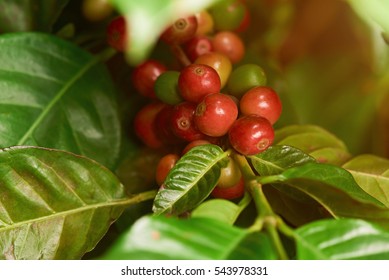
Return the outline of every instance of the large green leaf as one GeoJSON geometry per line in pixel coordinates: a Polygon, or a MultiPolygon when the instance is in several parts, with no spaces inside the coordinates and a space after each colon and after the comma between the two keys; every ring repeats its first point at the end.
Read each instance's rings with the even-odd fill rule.
{"type": "Polygon", "coordinates": [[[308,163],[306,165],[289,169],[279,175],[270,176],[261,178],[259,182],[276,185],[278,189],[287,193],[289,188],[294,188],[310,196],[324,206],[325,209],[335,217],[341,217],[360,218],[374,222],[386,228],[389,228],[389,209],[376,199],[361,189],[355,181],[350,173],[344,169],[331,165],[315,163],[308,163]]]}
{"type": "Polygon", "coordinates": [[[342,260],[346,259],[359,260],[389,260],[389,233],[376,225],[369,223],[363,220],[353,219],[341,219],[339,220],[323,220],[311,223],[300,228],[295,231],[297,250],[297,259],[314,259],[318,260],[329,259],[342,260]]]}
{"type": "Polygon", "coordinates": [[[281,146],[278,145],[269,147],[266,151],[250,157],[250,159],[256,171],[262,176],[273,175],[281,173],[286,169],[302,165],[309,162],[316,162],[316,160],[312,157],[298,149],[290,146],[281,146]]]}
{"type": "Polygon", "coordinates": [[[349,170],[358,184],[368,193],[389,207],[389,160],[373,155],[365,154],[367,155],[361,155],[354,158],[342,166],[345,168],[349,170]]]}
{"type": "Polygon", "coordinates": [[[0,33],[5,32],[37,31],[43,31],[47,32],[51,31],[52,26],[62,10],[69,0],[2,0],[0,3],[0,33]]]}
{"type": "Polygon", "coordinates": [[[283,145],[291,146],[297,148],[310,155],[320,162],[339,165],[345,162],[350,156],[344,143],[333,134],[326,130],[318,126],[310,125],[289,125],[275,131],[275,135],[274,144],[282,146],[283,145]]]}
{"type": "Polygon", "coordinates": [[[0,147],[6,147],[18,145],[28,145],[55,148],[72,152],[90,157],[108,167],[113,167],[118,158],[120,147],[121,129],[119,120],[114,87],[108,73],[97,57],[93,56],[76,46],[52,36],[38,33],[15,33],[0,36],[0,131],[0,147]]]}
{"type": "Polygon", "coordinates": [[[151,217],[146,216],[138,220],[131,229],[118,238],[111,248],[101,257],[104,259],[112,259],[116,260],[121,259],[153,259],[151,260],[163,259],[178,260],[183,259],[196,260],[219,259],[219,260],[231,258],[237,259],[260,258],[274,258],[274,253],[267,237],[263,235],[256,235],[254,239],[246,230],[228,225],[222,222],[212,219],[202,218],[180,219],[171,217],[167,218],[163,216],[151,217]],[[257,252],[251,250],[252,248],[259,249],[257,252]]]}
{"type": "Polygon", "coordinates": [[[104,236],[112,222],[120,215],[129,199],[126,194],[123,187],[112,172],[89,159],[66,152],[42,148],[26,147],[16,147],[1,150],[0,155],[0,259],[79,259],[87,252],[93,249],[99,240],[104,236]]]}
{"type": "Polygon", "coordinates": [[[196,207],[206,198],[207,198],[217,183],[220,176],[220,170],[226,163],[228,153],[223,151],[219,146],[213,145],[202,145],[192,149],[179,160],[170,172],[157,195],[154,202],[153,209],[155,214],[169,213],[170,214],[180,214],[190,210],[196,207]]]}
{"type": "Polygon", "coordinates": [[[122,0],[110,0],[111,2],[118,10],[122,14],[127,18],[128,28],[129,45],[127,51],[128,59],[130,63],[136,64],[147,58],[147,57],[159,38],[160,34],[172,23],[179,18],[205,9],[220,0],[186,0],[184,3],[180,0],[161,0],[157,1],[153,0],[134,1],[122,0]]]}

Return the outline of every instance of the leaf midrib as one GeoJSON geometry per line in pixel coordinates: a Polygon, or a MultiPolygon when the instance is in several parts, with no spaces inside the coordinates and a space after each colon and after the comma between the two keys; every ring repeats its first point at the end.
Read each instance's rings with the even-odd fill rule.
{"type": "Polygon", "coordinates": [[[92,59],[86,64],[77,72],[76,72],[74,76],[70,78],[58,92],[53,99],[49,102],[45,108],[18,142],[17,145],[23,145],[41,123],[48,114],[52,108],[56,105],[68,90],[88,71],[96,64],[99,62],[99,57],[94,57],[96,58],[92,59]]]}
{"type": "Polygon", "coordinates": [[[24,225],[29,225],[35,223],[39,223],[39,222],[57,218],[63,216],[67,216],[81,212],[87,211],[92,209],[96,209],[106,207],[119,206],[123,206],[129,204],[133,202],[133,197],[129,197],[131,198],[118,199],[113,201],[94,204],[92,204],[60,212],[59,212],[49,215],[37,218],[15,223],[11,225],[0,228],[0,233],[2,232],[11,230],[20,227],[24,225]]]}

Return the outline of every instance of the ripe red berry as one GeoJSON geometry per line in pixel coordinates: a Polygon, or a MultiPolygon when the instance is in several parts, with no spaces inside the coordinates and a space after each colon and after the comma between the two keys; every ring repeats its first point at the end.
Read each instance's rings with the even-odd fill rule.
{"type": "Polygon", "coordinates": [[[154,85],[156,80],[163,72],[167,71],[166,67],[161,63],[155,60],[150,59],[142,63],[135,68],[132,74],[132,81],[135,88],[141,95],[154,99],[156,99],[154,89],[154,85]]]}
{"type": "Polygon", "coordinates": [[[279,119],[282,111],[282,104],[280,99],[278,95],[272,88],[264,86],[259,86],[251,89],[245,93],[242,97],[240,101],[240,110],[242,114],[247,115],[253,114],[261,116],[269,120],[272,125],[279,119]]]}
{"type": "Polygon", "coordinates": [[[196,108],[196,104],[189,102],[182,102],[174,107],[171,118],[171,126],[172,130],[176,136],[180,138],[189,142],[200,139],[205,139],[207,136],[200,132],[195,125],[193,119],[196,108]]]}
{"type": "Polygon", "coordinates": [[[201,101],[203,97],[209,94],[214,93],[218,93],[221,88],[220,79],[218,73],[211,67],[207,65],[197,64],[191,64],[182,69],[178,81],[178,85],[181,96],[186,100],[192,102],[197,103],[201,101]]]}
{"type": "Polygon", "coordinates": [[[211,142],[207,140],[201,139],[197,140],[195,140],[190,142],[186,145],[182,151],[182,155],[186,154],[188,151],[197,146],[205,145],[210,144],[211,144],[211,142]]]}
{"type": "Polygon", "coordinates": [[[155,124],[156,116],[166,105],[162,103],[158,102],[159,103],[150,103],[145,106],[141,108],[142,109],[136,113],[134,120],[134,129],[136,134],[143,143],[149,147],[154,148],[159,148],[163,146],[163,144],[159,138],[156,128],[155,124]]]}
{"type": "Polygon", "coordinates": [[[158,185],[161,186],[165,180],[170,171],[175,165],[176,163],[179,159],[179,155],[175,154],[171,153],[173,154],[168,154],[162,157],[159,161],[157,165],[155,178],[158,185]]]}
{"type": "Polygon", "coordinates": [[[168,44],[181,44],[186,42],[192,38],[195,34],[198,26],[197,19],[196,17],[192,15],[192,16],[181,18],[177,20],[162,33],[161,38],[162,40],[168,44]]]}
{"type": "Polygon", "coordinates": [[[175,135],[172,129],[171,123],[172,119],[172,115],[174,110],[174,106],[168,105],[167,105],[156,115],[155,124],[156,134],[159,140],[165,144],[166,145],[171,145],[180,144],[184,142],[184,141],[175,135]]]}
{"type": "Polygon", "coordinates": [[[224,94],[218,93],[210,94],[204,97],[203,99],[197,106],[195,114],[194,119],[196,126],[201,132],[209,136],[215,137],[219,137],[224,135],[227,133],[231,126],[237,118],[238,114],[238,110],[237,106],[235,102],[230,96],[224,94]]]}
{"type": "Polygon", "coordinates": [[[274,137],[274,131],[272,126],[270,122],[265,118],[255,115],[249,115],[238,118],[231,127],[228,134],[229,136],[229,141],[233,148],[240,153],[247,156],[257,154],[265,150],[273,143],[274,137]]]}
{"type": "Polygon", "coordinates": [[[110,21],[107,28],[107,43],[112,47],[117,50],[122,52],[125,50],[128,43],[127,32],[126,22],[124,17],[123,16],[119,16],[110,21]]]}
{"type": "Polygon", "coordinates": [[[245,48],[244,44],[242,40],[238,35],[233,32],[229,31],[222,31],[215,34],[212,41],[212,44],[214,51],[225,54],[229,58],[232,63],[238,63],[243,57],[245,53],[245,48]]]}
{"type": "Polygon", "coordinates": [[[220,187],[216,186],[211,193],[211,197],[217,198],[231,200],[239,198],[243,196],[245,191],[244,185],[244,181],[243,176],[242,176],[238,183],[231,187],[225,188],[220,187]]]}
{"type": "Polygon", "coordinates": [[[212,51],[213,50],[212,43],[209,37],[202,35],[204,36],[196,36],[191,39],[187,42],[186,42],[184,46],[184,50],[190,61],[195,61],[199,56],[212,51]]]}

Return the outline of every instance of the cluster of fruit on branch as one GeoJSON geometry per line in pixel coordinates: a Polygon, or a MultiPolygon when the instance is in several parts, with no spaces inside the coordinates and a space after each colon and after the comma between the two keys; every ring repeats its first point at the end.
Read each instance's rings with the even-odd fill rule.
{"type": "MultiPolygon", "coordinates": [[[[239,153],[246,156],[263,152],[272,144],[274,136],[273,124],[279,119],[282,109],[280,98],[273,88],[266,85],[267,81],[265,72],[259,65],[240,63],[245,54],[245,45],[239,34],[247,29],[250,21],[249,10],[243,0],[232,0],[222,2],[204,11],[178,19],[161,34],[160,40],[169,46],[180,65],[177,69],[169,69],[159,61],[150,59],[137,66],[133,71],[132,80],[137,92],[151,101],[137,112],[134,121],[134,132],[146,146],[157,149],[166,146],[182,147],[181,153],[169,153],[161,158],[157,167],[156,180],[158,184],[162,185],[167,175],[182,155],[195,146],[207,144],[214,144],[226,149],[230,148],[239,153]]],[[[243,178],[238,167],[231,157],[228,166],[222,169],[219,182],[211,194],[216,197],[231,199],[242,196],[244,192],[243,178]]],[[[124,51],[127,43],[125,18],[121,16],[112,20],[107,29],[108,43],[119,51],[124,51]]]]}

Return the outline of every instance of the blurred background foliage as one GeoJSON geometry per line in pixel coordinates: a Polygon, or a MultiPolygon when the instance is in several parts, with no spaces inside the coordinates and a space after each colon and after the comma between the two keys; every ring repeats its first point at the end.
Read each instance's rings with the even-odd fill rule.
{"type": "Polygon", "coordinates": [[[280,127],[290,124],[316,124],[332,132],[344,141],[352,154],[373,153],[387,157],[389,156],[389,114],[387,108],[389,104],[389,49],[382,37],[382,28],[370,25],[356,14],[349,2],[336,0],[296,0],[292,1],[280,0],[266,0],[262,1],[247,1],[252,7],[252,23],[245,37],[249,51],[247,59],[256,58],[260,64],[266,65],[270,79],[270,84],[277,88],[283,99],[284,112],[276,127],[280,127]]]}

